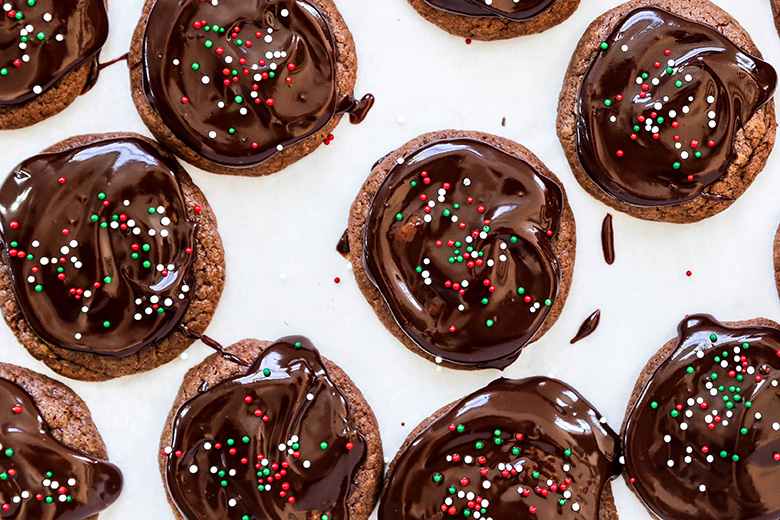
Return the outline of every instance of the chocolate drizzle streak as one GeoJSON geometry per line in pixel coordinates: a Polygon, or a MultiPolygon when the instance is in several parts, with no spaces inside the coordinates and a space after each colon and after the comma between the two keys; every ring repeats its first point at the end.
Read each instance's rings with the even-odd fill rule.
{"type": "Polygon", "coordinates": [[[292,336],[283,338],[266,348],[247,373],[226,380],[195,396],[181,406],[174,419],[172,447],[166,461],[166,482],[172,499],[182,516],[188,520],[221,520],[227,518],[262,518],[274,520],[302,520],[321,519],[323,514],[334,520],[348,520],[347,500],[353,490],[355,473],[367,453],[365,439],[353,426],[353,417],[346,400],[330,379],[326,368],[316,349],[305,338],[292,336]]]}
{"type": "Polygon", "coordinates": [[[591,404],[572,388],[558,380],[539,377],[520,380],[499,379],[455,404],[419,433],[396,458],[388,475],[378,515],[379,520],[442,520],[465,517],[532,520],[572,519],[597,520],[602,493],[606,484],[620,473],[618,438],[591,404]]]}
{"type": "Polygon", "coordinates": [[[429,5],[440,10],[456,14],[472,17],[502,18],[518,22],[526,21],[536,17],[551,7],[557,0],[493,0],[489,3],[484,0],[425,0],[429,5]]]}
{"type": "Polygon", "coordinates": [[[350,247],[348,237],[348,230],[345,230],[338,242],[336,248],[337,252],[343,257],[347,259],[350,252],[350,247]]]}
{"type": "Polygon", "coordinates": [[[97,63],[97,56],[108,36],[108,19],[104,0],[37,0],[31,7],[25,0],[4,4],[12,6],[11,10],[5,10],[0,18],[0,47],[3,51],[3,57],[0,61],[0,107],[11,107],[21,104],[52,88],[67,74],[89,59],[97,63]],[[33,32],[29,33],[25,28],[33,24],[33,32]]]}
{"type": "Polygon", "coordinates": [[[362,121],[374,101],[370,94],[359,101],[348,95],[339,101],[336,82],[337,46],[332,29],[325,16],[315,5],[304,0],[252,0],[214,3],[195,0],[157,0],[150,14],[144,38],[144,89],[149,103],[178,138],[203,157],[220,164],[237,167],[258,165],[284,149],[318,132],[338,113],[348,112],[353,123],[362,121]]]}
{"type": "Polygon", "coordinates": [[[122,488],[123,479],[120,470],[112,464],[66,446],[52,436],[50,427],[43,419],[31,396],[20,387],[6,379],[0,379],[0,469],[0,518],[11,520],[83,520],[105,509],[117,499],[122,488]]]}
{"type": "Polygon", "coordinates": [[[601,239],[603,254],[605,261],[608,265],[612,265],[615,260],[614,238],[613,223],[613,219],[612,215],[608,213],[605,217],[602,223],[601,234],[601,239]]]}
{"type": "Polygon", "coordinates": [[[598,326],[600,322],[601,310],[597,309],[582,323],[575,336],[570,340],[570,344],[573,344],[592,334],[598,326]]]}
{"type": "Polygon", "coordinates": [[[556,183],[540,174],[525,161],[478,140],[456,139],[434,142],[414,152],[392,168],[375,196],[365,229],[364,266],[369,277],[380,291],[399,326],[425,352],[452,362],[480,367],[504,368],[513,362],[544,321],[558,293],[561,278],[560,267],[550,244],[558,229],[564,196],[556,183]]]}
{"type": "Polygon", "coordinates": [[[644,7],[633,11],[620,21],[602,46],[582,81],[577,124],[577,151],[584,170],[595,183],[609,195],[625,203],[652,207],[681,203],[695,198],[723,176],[736,156],[735,135],[773,95],[777,81],[776,71],[769,64],[744,52],[711,27],[679,17],[658,8],[644,7]]]}
{"type": "Polygon", "coordinates": [[[663,520],[752,520],[780,518],[780,495],[776,492],[780,479],[780,360],[780,331],[772,327],[751,325],[740,327],[725,326],[709,315],[690,315],[680,324],[677,345],[657,367],[628,415],[623,434],[627,473],[633,480],[631,486],[649,509],[663,520]]]}
{"type": "Polygon", "coordinates": [[[190,330],[187,326],[182,323],[180,323],[178,327],[179,331],[185,336],[194,340],[199,340],[204,344],[218,353],[222,357],[227,360],[242,366],[251,366],[251,363],[245,361],[238,356],[226,350],[219,342],[204,334],[198,334],[190,330]]]}
{"type": "MultiPolygon", "coordinates": [[[[116,357],[132,354],[162,339],[177,327],[189,304],[195,225],[190,219],[176,173],[178,166],[151,144],[136,138],[112,138],[58,152],[44,153],[26,160],[16,167],[0,187],[0,229],[5,255],[4,261],[13,279],[13,289],[26,321],[36,334],[48,342],[63,348],[116,357]]],[[[199,209],[195,206],[192,219],[199,209]]]]}

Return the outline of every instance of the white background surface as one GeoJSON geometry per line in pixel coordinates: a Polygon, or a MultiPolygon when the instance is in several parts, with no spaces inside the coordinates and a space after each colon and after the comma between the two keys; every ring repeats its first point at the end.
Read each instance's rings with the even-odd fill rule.
{"type": "MultiPolygon", "coordinates": [[[[640,221],[614,212],[617,261],[608,267],[602,257],[599,229],[607,208],[587,195],[575,181],[555,134],[557,98],[569,56],[589,22],[620,0],[586,0],[568,21],[542,34],[503,42],[466,44],[423,20],[404,0],[336,0],[355,37],[360,67],[356,95],[372,92],[378,101],[363,125],[351,126],[345,119],[335,132],[335,141],[282,172],[263,179],[217,176],[186,166],[216,211],[226,252],[227,284],[208,334],[226,345],[246,337],[270,339],[293,333],[309,336],[325,356],[339,364],[362,390],[378,417],[387,458],[392,459],[399,445],[416,424],[443,405],[477,389],[500,375],[495,371],[470,373],[442,370],[405,349],[384,329],[358,290],[347,262],[335,250],[353,199],[375,160],[423,132],[449,128],[489,131],[512,139],[532,149],[563,182],[576,218],[578,246],[573,286],[560,320],[546,336],[528,348],[504,374],[510,378],[549,373],[577,387],[619,429],[634,381],[649,357],[674,334],[685,313],[708,312],[725,321],[762,316],[780,321],[780,305],[773,281],[772,242],[780,216],[780,151],[771,157],[764,172],[731,209],[702,223],[684,226],[640,221]],[[594,335],[572,346],[568,343],[584,318],[599,307],[603,321],[594,335]]],[[[104,520],[172,519],[157,467],[159,435],[184,372],[212,352],[197,342],[185,357],[151,372],[103,383],[66,382],[85,399],[106,442],[111,460],[124,470],[125,488],[118,502],[100,516],[104,520]]],[[[133,107],[126,66],[120,63],[104,70],[96,87],[59,115],[26,130],[0,132],[0,172],[10,171],[15,164],[53,143],[76,134],[130,130],[150,136],[133,107]]],[[[780,45],[767,0],[715,0],[748,29],[767,60],[780,67],[780,45]]],[[[111,33],[101,59],[106,61],[126,52],[143,0],[109,0],[111,33]]],[[[0,358],[63,379],[29,356],[5,326],[0,325],[0,358]]],[[[615,486],[620,518],[635,520],[651,518],[619,479],[615,486]]]]}

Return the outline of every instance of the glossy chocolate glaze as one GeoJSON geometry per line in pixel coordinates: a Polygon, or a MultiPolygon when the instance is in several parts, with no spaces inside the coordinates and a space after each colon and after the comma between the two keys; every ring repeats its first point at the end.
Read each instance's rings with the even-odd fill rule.
{"type": "Polygon", "coordinates": [[[123,482],[122,473],[115,465],[66,446],[53,437],[49,425],[44,421],[31,396],[20,387],[6,379],[0,379],[0,443],[3,447],[0,456],[0,518],[14,520],[80,520],[85,519],[105,509],[117,499],[121,491],[123,482]]]}
{"type": "Polygon", "coordinates": [[[605,261],[608,265],[612,265],[615,260],[614,238],[613,223],[613,219],[612,215],[608,213],[605,217],[602,223],[601,234],[602,251],[605,261]]]}
{"type": "Polygon", "coordinates": [[[369,277],[380,291],[399,326],[425,352],[451,362],[482,367],[504,368],[516,359],[520,350],[541,326],[558,294],[561,278],[560,268],[550,244],[558,229],[563,203],[563,193],[556,183],[540,174],[525,161],[473,138],[436,141],[412,153],[391,169],[375,197],[365,228],[364,266],[369,277]]]}
{"type": "Polygon", "coordinates": [[[524,21],[529,20],[539,15],[550,7],[557,0],[492,0],[488,2],[484,0],[425,0],[429,5],[440,10],[456,14],[473,17],[494,17],[503,18],[514,21],[524,21]]]}
{"type": "Polygon", "coordinates": [[[773,95],[777,80],[776,72],[769,64],[744,52],[713,28],[652,7],[643,7],[629,13],[615,26],[582,80],[577,121],[577,151],[583,169],[598,186],[615,199],[638,206],[662,206],[684,202],[697,197],[724,175],[737,154],[734,145],[736,133],[773,95]]]}
{"type": "Polygon", "coordinates": [[[26,160],[15,168],[0,187],[0,231],[5,252],[5,263],[13,278],[13,289],[26,321],[35,333],[47,342],[63,348],[116,357],[132,354],[162,339],[178,325],[190,301],[195,223],[190,220],[176,172],[178,167],[170,157],[145,141],[129,137],[108,139],[54,153],[43,153],[26,160]]]}
{"type": "Polygon", "coordinates": [[[269,0],[223,1],[216,4],[194,0],[157,0],[150,14],[144,37],[144,88],[148,102],[178,139],[202,156],[219,164],[236,167],[258,165],[281,150],[319,132],[338,112],[355,112],[362,121],[374,98],[357,101],[349,95],[339,100],[336,83],[337,46],[330,24],[317,6],[305,0],[269,0]]]}
{"type": "Polygon", "coordinates": [[[600,322],[601,310],[597,309],[582,323],[575,336],[570,340],[570,344],[573,344],[592,334],[598,326],[600,322]]]}
{"type": "Polygon", "coordinates": [[[629,414],[624,429],[625,460],[632,487],[648,508],[663,520],[763,520],[780,518],[780,495],[776,492],[780,481],[780,360],[780,331],[772,327],[751,325],[742,327],[726,326],[707,315],[692,315],[681,323],[676,347],[656,369],[629,414]]]}
{"type": "Polygon", "coordinates": [[[520,380],[499,379],[455,404],[421,431],[395,460],[389,473],[379,510],[379,520],[447,519],[465,517],[478,519],[497,518],[514,518],[531,520],[572,519],[597,520],[603,490],[606,484],[620,473],[618,437],[591,404],[572,388],[560,381],[542,377],[520,380]]]}
{"type": "Polygon", "coordinates": [[[108,35],[108,19],[104,0],[34,0],[32,7],[24,0],[3,3],[12,7],[0,16],[0,49],[4,58],[0,61],[0,107],[11,107],[25,102],[50,89],[69,72],[88,60],[97,61],[97,56],[108,35]]]}
{"type": "Polygon", "coordinates": [[[352,413],[343,395],[330,379],[320,355],[305,337],[291,336],[279,340],[265,349],[246,374],[230,378],[195,396],[180,407],[174,419],[172,445],[166,461],[166,483],[171,497],[182,516],[188,520],[221,520],[227,518],[262,518],[272,520],[321,520],[326,515],[333,520],[348,520],[348,498],[353,490],[355,474],[366,453],[366,439],[354,428],[352,413]]]}

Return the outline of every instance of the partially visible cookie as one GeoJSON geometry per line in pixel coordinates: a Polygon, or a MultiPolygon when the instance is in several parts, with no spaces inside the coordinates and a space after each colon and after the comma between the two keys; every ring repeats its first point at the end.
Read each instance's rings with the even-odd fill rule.
{"type": "Polygon", "coordinates": [[[487,41],[505,39],[542,32],[563,22],[575,12],[581,0],[409,0],[410,4],[427,20],[454,35],[466,38],[487,41]]]}
{"type": "Polygon", "coordinates": [[[108,462],[105,445],[84,402],[66,385],[27,369],[12,365],[0,363],[0,439],[2,466],[0,477],[0,506],[2,518],[18,520],[95,520],[100,512],[113,503],[119,496],[123,483],[122,473],[116,466],[108,462]]]}
{"type": "Polygon", "coordinates": [[[747,32],[730,15],[707,0],[632,0],[598,17],[586,31],[572,57],[559,99],[557,131],[576,179],[593,197],[616,209],[642,219],[680,223],[695,222],[727,209],[748,187],[763,168],[775,141],[776,124],[773,97],[777,81],[776,71],[766,63],[747,32]]]}
{"type": "Polygon", "coordinates": [[[362,121],[375,99],[369,94],[359,101],[352,96],[358,67],[351,33],[332,0],[277,0],[205,2],[201,0],[147,0],[133,39],[128,61],[135,104],[144,122],[158,140],[180,157],[201,168],[216,173],[256,176],[274,173],[312,152],[328,139],[344,113],[348,113],[353,124],[362,121]]]}
{"type": "Polygon", "coordinates": [[[108,21],[105,0],[17,0],[4,3],[3,16],[0,16],[0,46],[3,50],[3,56],[0,60],[0,129],[14,129],[32,125],[58,113],[72,103],[78,96],[91,87],[97,75],[98,55],[108,36],[108,21]]]}
{"type": "Polygon", "coordinates": [[[266,519],[271,520],[367,520],[377,500],[384,467],[380,433],[372,410],[352,381],[339,367],[321,356],[307,338],[290,336],[271,343],[247,339],[225,349],[228,354],[244,360],[245,366],[216,353],[187,373],[175,401],[162,436],[160,467],[170,504],[178,520],[266,519]]]}
{"type": "Polygon", "coordinates": [[[720,323],[710,315],[698,314],[686,317],[678,326],[678,338],[668,341],[650,360],[640,375],[630,400],[622,430],[627,484],[653,514],[663,520],[741,520],[780,517],[780,496],[776,492],[780,479],[780,412],[777,404],[780,381],[780,326],[773,321],[761,318],[733,323],[720,323]]]}
{"type": "Polygon", "coordinates": [[[772,10],[774,18],[775,26],[780,34],[780,0],[770,0],[772,10]]]}
{"type": "Polygon", "coordinates": [[[152,141],[134,134],[97,134],[70,138],[19,164],[0,186],[0,234],[3,246],[0,269],[0,293],[3,317],[28,352],[62,375],[81,380],[103,380],[152,369],[177,357],[209,324],[224,286],[224,256],[215,218],[203,194],[171,155],[152,141]]]}
{"type": "Polygon", "coordinates": [[[541,377],[520,380],[498,379],[482,389],[441,409],[420,424],[407,438],[389,467],[378,515],[379,520],[445,520],[453,518],[516,518],[523,520],[577,519],[582,520],[616,520],[618,516],[609,482],[621,473],[619,438],[594,407],[574,389],[559,380],[541,377]]]}
{"type": "Polygon", "coordinates": [[[351,208],[348,232],[349,257],[360,289],[386,327],[411,351],[450,368],[505,368],[516,359],[523,347],[544,335],[560,315],[570,287],[575,255],[576,236],[574,218],[560,182],[535,155],[517,143],[486,133],[449,130],[426,134],[409,142],[380,160],[373,168],[351,208]]]}

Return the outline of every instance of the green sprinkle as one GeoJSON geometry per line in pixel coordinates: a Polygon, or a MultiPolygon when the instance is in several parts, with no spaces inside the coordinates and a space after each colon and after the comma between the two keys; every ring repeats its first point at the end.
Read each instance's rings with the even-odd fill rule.
{"type": "Polygon", "coordinates": [[[696,154],[694,154],[696,158],[700,158],[702,157],[702,153],[698,151],[696,152],[694,153],[696,154]]]}
{"type": "Polygon", "coordinates": [[[735,462],[739,461],[739,456],[735,454],[735,455],[732,456],[732,460],[735,462]]]}
{"type": "Polygon", "coordinates": [[[243,101],[243,97],[239,95],[236,95],[234,99],[236,103],[242,103],[243,101]]]}
{"type": "Polygon", "coordinates": [[[37,284],[34,289],[35,289],[36,292],[41,292],[43,290],[43,286],[41,284],[37,284]]]}
{"type": "Polygon", "coordinates": [[[665,120],[662,116],[658,116],[656,119],[656,120],[658,124],[662,124],[665,120]]]}
{"type": "Polygon", "coordinates": [[[104,229],[108,227],[108,223],[106,222],[102,222],[100,225],[100,227],[104,229]]]}
{"type": "Polygon", "coordinates": [[[228,132],[231,134],[235,134],[236,131],[235,128],[229,128],[228,132]]]}
{"type": "Polygon", "coordinates": [[[748,429],[743,427],[743,428],[740,429],[740,433],[743,435],[746,435],[748,433],[748,429]]]}
{"type": "Polygon", "coordinates": [[[658,402],[654,401],[650,403],[650,405],[652,409],[657,409],[659,406],[658,402]]]}
{"type": "Polygon", "coordinates": [[[104,200],[106,198],[106,194],[104,192],[100,192],[98,195],[98,197],[100,200],[104,200]]]}
{"type": "Polygon", "coordinates": [[[517,289],[517,293],[521,295],[525,293],[525,289],[522,287],[521,287],[517,289]]]}
{"type": "Polygon", "coordinates": [[[454,494],[456,492],[456,488],[453,486],[452,486],[448,488],[448,492],[451,494],[454,494]]]}
{"type": "Polygon", "coordinates": [[[717,340],[717,335],[714,333],[710,335],[710,338],[711,342],[716,342],[717,340]]]}
{"type": "Polygon", "coordinates": [[[10,457],[14,455],[14,450],[10,448],[6,449],[5,452],[4,452],[6,456],[10,457]]]}
{"type": "Polygon", "coordinates": [[[675,169],[680,169],[681,165],[681,163],[679,162],[674,162],[672,166],[675,169]]]}
{"type": "Polygon", "coordinates": [[[607,44],[609,43],[603,42],[600,44],[600,48],[603,50],[604,50],[608,49],[609,45],[607,44]]]}
{"type": "Polygon", "coordinates": [[[131,254],[131,257],[134,259],[138,259],[139,257],[138,253],[135,252],[131,254]]]}
{"type": "Polygon", "coordinates": [[[749,344],[747,343],[743,343],[742,347],[743,349],[747,349],[749,348],[749,344]]]}
{"type": "Polygon", "coordinates": [[[610,99],[606,99],[605,101],[604,99],[604,105],[608,107],[612,105],[612,101],[610,99]]]}
{"type": "Polygon", "coordinates": [[[672,67],[668,67],[667,66],[666,71],[668,74],[672,74],[674,71],[672,67]]]}
{"type": "Polygon", "coordinates": [[[671,412],[671,416],[675,418],[677,418],[679,416],[679,412],[676,410],[672,410],[671,412]]]}
{"type": "Polygon", "coordinates": [[[441,482],[442,478],[443,478],[441,474],[439,473],[437,473],[433,475],[432,480],[437,483],[441,482]]]}
{"type": "Polygon", "coordinates": [[[270,369],[266,368],[264,369],[263,370],[263,375],[266,377],[270,376],[271,372],[270,369]]]}
{"type": "Polygon", "coordinates": [[[8,74],[8,70],[7,68],[3,68],[1,69],[0,70],[0,75],[5,76],[8,74]]]}
{"type": "Polygon", "coordinates": [[[395,217],[397,221],[401,221],[403,219],[403,215],[401,213],[397,213],[395,217]]]}
{"type": "Polygon", "coordinates": [[[518,241],[518,237],[517,236],[513,236],[510,238],[510,242],[515,243],[518,241]]]}
{"type": "Polygon", "coordinates": [[[226,480],[222,480],[220,483],[220,484],[222,487],[226,487],[228,486],[228,482],[226,480]]]}
{"type": "Polygon", "coordinates": [[[204,44],[206,48],[211,48],[213,46],[213,42],[210,40],[206,40],[204,44]]]}
{"type": "Polygon", "coordinates": [[[234,439],[228,439],[227,442],[228,445],[230,446],[234,445],[235,442],[234,439]]]}
{"type": "Polygon", "coordinates": [[[642,73],[641,76],[643,79],[647,79],[649,77],[648,73],[642,73]]]}
{"type": "Polygon", "coordinates": [[[710,376],[713,381],[718,379],[718,375],[716,373],[712,373],[711,376],[710,376]]]}
{"type": "Polygon", "coordinates": [[[515,447],[513,448],[512,449],[512,454],[515,455],[519,455],[520,451],[519,448],[515,447]]]}
{"type": "Polygon", "coordinates": [[[444,209],[442,214],[443,214],[444,217],[449,217],[451,213],[450,212],[448,209],[444,209]]]}
{"type": "Polygon", "coordinates": [[[145,262],[144,260],[143,264],[142,264],[144,268],[150,268],[151,264],[151,262],[147,260],[145,262]]]}
{"type": "Polygon", "coordinates": [[[573,452],[569,449],[567,449],[564,451],[564,455],[567,457],[570,457],[572,453],[573,452]]]}
{"type": "Polygon", "coordinates": [[[476,449],[482,449],[484,447],[484,443],[481,441],[477,441],[475,444],[476,449]]]}
{"type": "Polygon", "coordinates": [[[152,247],[148,244],[144,244],[142,247],[143,251],[149,251],[151,248],[152,247]]]}
{"type": "Polygon", "coordinates": [[[110,321],[107,320],[103,322],[104,329],[105,328],[109,328],[111,324],[110,321]]]}
{"type": "MultiPolygon", "coordinates": [[[[46,498],[46,502],[48,503],[52,503],[53,501],[53,497],[50,496],[46,498]]],[[[22,13],[18,13],[16,14],[20,14],[22,13]]]]}
{"type": "Polygon", "coordinates": [[[27,0],[28,7],[29,6],[35,6],[36,2],[36,0],[27,0]]]}
{"type": "Polygon", "coordinates": [[[250,440],[251,440],[249,436],[246,436],[242,437],[242,442],[246,444],[250,442],[250,440]]]}
{"type": "Polygon", "coordinates": [[[534,479],[538,479],[540,475],[541,474],[537,471],[534,471],[532,475],[534,479]]]}
{"type": "Polygon", "coordinates": [[[326,449],[328,448],[328,443],[326,442],[322,442],[320,445],[321,449],[325,450],[326,449]]]}
{"type": "Polygon", "coordinates": [[[481,300],[482,304],[487,305],[489,302],[488,298],[484,298],[481,300]]]}
{"type": "Polygon", "coordinates": [[[694,371],[693,367],[689,367],[691,366],[687,367],[686,372],[689,374],[693,374],[694,372],[694,371]]]}
{"type": "Polygon", "coordinates": [[[96,214],[94,214],[90,217],[92,222],[97,222],[99,219],[98,215],[96,214]]]}
{"type": "Polygon", "coordinates": [[[723,451],[721,451],[720,454],[721,458],[726,458],[728,454],[727,453],[725,450],[723,451]]]}
{"type": "Polygon", "coordinates": [[[683,84],[682,81],[678,80],[675,83],[675,84],[678,88],[682,87],[683,84]]]}
{"type": "Polygon", "coordinates": [[[112,282],[112,278],[110,276],[106,276],[105,278],[104,276],[104,281],[106,284],[110,284],[112,282]]]}
{"type": "Polygon", "coordinates": [[[465,430],[465,426],[461,424],[457,426],[456,431],[459,433],[463,433],[465,430]]]}
{"type": "Polygon", "coordinates": [[[546,299],[544,303],[545,303],[546,306],[550,306],[552,304],[552,300],[550,299],[546,299]]]}
{"type": "Polygon", "coordinates": [[[23,18],[23,13],[19,12],[18,11],[15,15],[15,19],[20,20],[23,18]]]}
{"type": "Polygon", "coordinates": [[[38,32],[36,36],[38,40],[44,40],[45,38],[45,34],[42,32],[38,32]]]}
{"type": "Polygon", "coordinates": [[[192,65],[192,69],[198,71],[200,67],[198,63],[193,63],[192,65]]]}
{"type": "Polygon", "coordinates": [[[636,132],[640,131],[641,130],[640,126],[636,125],[633,127],[633,131],[636,132]]]}
{"type": "Polygon", "coordinates": [[[492,319],[488,319],[486,322],[486,326],[488,327],[492,327],[494,325],[494,321],[492,319]]]}
{"type": "Polygon", "coordinates": [[[300,342],[295,342],[294,347],[294,348],[299,349],[302,347],[302,343],[300,342]]]}

